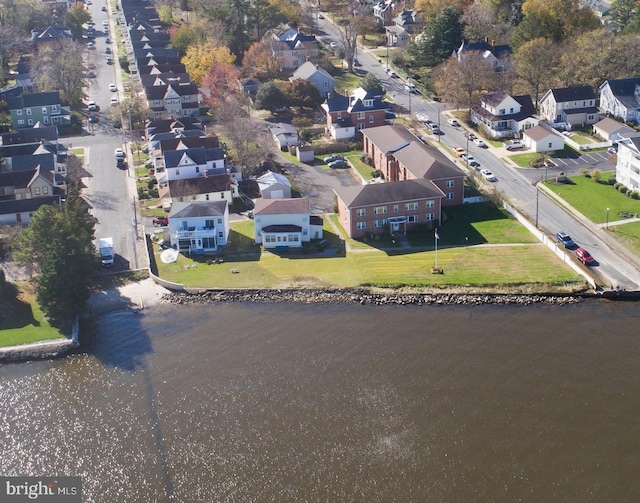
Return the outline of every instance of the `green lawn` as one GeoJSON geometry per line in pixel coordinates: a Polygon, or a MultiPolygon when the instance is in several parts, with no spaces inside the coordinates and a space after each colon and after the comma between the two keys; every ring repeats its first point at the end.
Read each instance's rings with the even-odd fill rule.
{"type": "MultiPolygon", "coordinates": [[[[558,195],[573,207],[592,221],[598,224],[606,222],[607,216],[607,208],[609,208],[609,221],[619,220],[619,212],[640,213],[640,200],[634,200],[627,197],[616,190],[612,186],[605,183],[596,183],[593,178],[589,178],[583,175],[570,177],[571,184],[557,184],[550,180],[545,181],[545,186],[558,195]]],[[[605,180],[615,172],[602,172],[601,180],[605,180]]]]}
{"type": "MultiPolygon", "coordinates": [[[[156,260],[160,276],[168,280],[194,287],[249,288],[285,287],[289,286],[352,287],[363,285],[394,286],[408,285],[415,286],[462,285],[487,287],[501,284],[514,286],[538,284],[584,286],[584,281],[569,268],[555,259],[552,252],[538,243],[514,220],[487,205],[468,205],[450,213],[447,224],[441,228],[437,256],[438,266],[444,268],[444,275],[431,275],[431,267],[435,265],[436,255],[433,245],[433,231],[409,235],[415,249],[404,250],[388,236],[369,242],[347,240],[351,251],[346,254],[320,254],[312,243],[305,246],[301,252],[276,254],[265,251],[253,243],[253,221],[232,222],[231,246],[224,250],[224,262],[220,264],[207,264],[208,257],[189,258],[181,255],[175,264],[162,264],[156,249],[156,260]],[[527,268],[522,267],[522,256],[526,256],[527,268]]],[[[325,238],[330,241],[332,249],[342,249],[342,241],[346,240],[342,230],[337,236],[325,220],[325,238]]],[[[331,219],[337,224],[337,216],[332,214],[331,219]]]]}
{"type": "Polygon", "coordinates": [[[540,158],[542,154],[534,152],[525,153],[513,155],[509,156],[509,159],[519,166],[522,167],[529,167],[530,163],[535,160],[540,158]]]}
{"type": "Polygon", "coordinates": [[[18,284],[19,292],[18,299],[15,303],[15,315],[0,322],[0,347],[31,343],[46,340],[60,339],[66,337],[59,330],[50,326],[39,307],[35,299],[35,294],[28,291],[28,286],[24,284],[18,284]]]}

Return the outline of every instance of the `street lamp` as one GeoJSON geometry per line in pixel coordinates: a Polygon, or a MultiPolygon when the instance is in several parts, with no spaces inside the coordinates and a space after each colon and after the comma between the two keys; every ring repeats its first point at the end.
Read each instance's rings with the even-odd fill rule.
{"type": "Polygon", "coordinates": [[[609,227],[609,214],[610,208],[607,207],[606,210],[606,229],[610,228],[609,227]]]}

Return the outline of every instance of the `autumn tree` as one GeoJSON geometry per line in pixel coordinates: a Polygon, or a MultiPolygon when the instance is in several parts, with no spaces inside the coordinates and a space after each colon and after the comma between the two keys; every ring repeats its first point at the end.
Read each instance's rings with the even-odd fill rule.
{"type": "Polygon", "coordinates": [[[177,49],[181,54],[185,54],[190,46],[201,44],[208,42],[217,47],[224,45],[222,34],[225,30],[220,21],[201,18],[197,18],[196,20],[190,23],[185,23],[176,27],[172,27],[169,31],[170,34],[171,46],[177,49]]]}
{"type": "Polygon", "coordinates": [[[424,18],[432,18],[438,16],[445,8],[449,7],[461,15],[467,5],[470,3],[466,0],[416,0],[415,5],[415,9],[423,13],[424,18]]]}
{"type": "Polygon", "coordinates": [[[436,92],[444,101],[455,104],[456,108],[464,107],[471,108],[480,102],[480,95],[482,91],[491,87],[495,77],[492,66],[484,60],[480,52],[472,51],[466,53],[462,62],[452,57],[435,69],[432,78],[436,92]]]}
{"type": "Polygon", "coordinates": [[[35,86],[40,93],[59,89],[62,101],[71,105],[76,105],[81,103],[84,97],[84,88],[88,85],[83,65],[78,63],[82,61],[84,49],[80,44],[69,41],[51,42],[40,46],[32,64],[32,74],[35,86]]]}
{"type": "Polygon", "coordinates": [[[205,42],[200,44],[190,46],[182,60],[183,63],[192,80],[198,85],[202,83],[205,76],[211,72],[214,67],[221,65],[233,65],[235,58],[226,47],[217,47],[210,42],[205,42]]]}
{"type": "Polygon", "coordinates": [[[232,152],[233,162],[241,168],[245,178],[254,175],[257,168],[261,162],[273,149],[273,143],[271,139],[261,131],[258,123],[246,117],[237,117],[225,123],[225,135],[231,144],[233,150],[232,152]]]}
{"type": "Polygon", "coordinates": [[[353,73],[353,62],[357,48],[357,37],[366,30],[367,20],[370,15],[368,8],[356,0],[348,0],[342,7],[336,17],[335,23],[338,29],[342,46],[344,50],[344,56],[347,62],[348,71],[353,73]]]}
{"type": "Polygon", "coordinates": [[[223,123],[235,117],[241,115],[242,106],[245,98],[240,89],[238,81],[240,74],[238,69],[231,64],[216,64],[211,70],[203,79],[203,85],[208,91],[208,96],[205,102],[209,107],[214,118],[218,123],[223,123]]]}
{"type": "Polygon", "coordinates": [[[12,244],[14,260],[21,266],[25,266],[37,274],[34,280],[36,284],[36,299],[44,313],[55,325],[68,327],[85,306],[88,299],[95,259],[94,237],[95,219],[87,212],[84,201],[76,194],[71,193],[64,204],[42,205],[32,216],[28,226],[15,237],[12,244]]]}
{"type": "Polygon", "coordinates": [[[482,40],[486,38],[490,40],[502,40],[505,36],[508,29],[508,25],[498,20],[494,9],[486,3],[480,2],[475,2],[466,9],[461,17],[461,21],[465,23],[464,35],[467,40],[482,40]]]}
{"type": "Polygon", "coordinates": [[[461,21],[459,13],[452,7],[445,7],[440,14],[436,16],[426,23],[425,28],[418,42],[413,48],[413,52],[419,63],[428,66],[435,66],[446,60],[460,44],[463,36],[464,28],[464,23],[461,21]]]}
{"type": "Polygon", "coordinates": [[[537,109],[540,90],[552,87],[559,62],[556,45],[551,40],[544,38],[537,38],[523,44],[514,55],[513,59],[518,78],[522,81],[528,93],[534,96],[534,101],[537,109]]]}
{"type": "Polygon", "coordinates": [[[275,53],[270,49],[270,40],[264,40],[253,44],[246,53],[243,60],[243,75],[248,76],[255,77],[259,79],[273,79],[277,77],[281,74],[284,63],[284,58],[280,55],[275,53]]]}

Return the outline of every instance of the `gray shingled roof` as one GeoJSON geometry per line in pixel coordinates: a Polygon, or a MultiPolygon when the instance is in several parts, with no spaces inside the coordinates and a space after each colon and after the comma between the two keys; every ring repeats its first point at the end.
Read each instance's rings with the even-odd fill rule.
{"type": "Polygon", "coordinates": [[[416,179],[384,183],[345,187],[341,187],[334,190],[336,194],[344,203],[349,208],[371,206],[385,204],[407,202],[428,198],[440,198],[445,197],[443,193],[432,181],[425,179],[416,179]]]}
{"type": "Polygon", "coordinates": [[[254,215],[294,214],[306,214],[310,213],[310,201],[308,197],[301,197],[303,198],[283,199],[257,199],[255,204],[254,215]]]}
{"type": "Polygon", "coordinates": [[[184,156],[188,156],[192,161],[198,165],[205,165],[208,161],[224,159],[224,152],[222,148],[214,148],[206,149],[202,147],[196,147],[196,148],[168,151],[163,152],[163,155],[166,168],[170,168],[177,167],[184,156]]]}
{"type": "Polygon", "coordinates": [[[9,110],[14,110],[41,106],[56,105],[61,105],[60,95],[58,91],[52,91],[50,92],[28,94],[24,94],[14,98],[10,98],[7,103],[9,110]]]}
{"type": "Polygon", "coordinates": [[[171,218],[186,218],[199,217],[222,216],[224,215],[227,207],[227,201],[193,201],[191,202],[173,202],[169,216],[171,218]]]}

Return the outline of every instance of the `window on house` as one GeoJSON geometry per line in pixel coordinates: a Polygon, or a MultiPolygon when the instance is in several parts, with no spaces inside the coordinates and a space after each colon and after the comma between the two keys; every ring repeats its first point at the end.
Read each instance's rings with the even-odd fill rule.
{"type": "Polygon", "coordinates": [[[215,223],[213,219],[205,219],[205,227],[211,229],[215,227],[215,223]]]}
{"type": "Polygon", "coordinates": [[[200,173],[200,167],[198,166],[195,167],[195,172],[198,173],[200,173]]]}
{"type": "Polygon", "coordinates": [[[32,115],[32,110],[29,108],[26,109],[26,114],[28,115],[32,115]]]}
{"type": "Polygon", "coordinates": [[[24,121],[25,122],[23,119],[19,119],[21,120],[18,120],[18,125],[24,125],[24,121]]]}
{"type": "Polygon", "coordinates": [[[210,195],[208,194],[205,195],[205,200],[208,201],[210,200],[210,195]]]}
{"type": "Polygon", "coordinates": [[[430,200],[426,201],[426,206],[427,208],[431,208],[435,207],[435,202],[433,200],[430,200]]]}
{"type": "Polygon", "coordinates": [[[398,212],[399,210],[399,204],[398,206],[397,204],[393,206],[393,210],[394,212],[398,212]]]}
{"type": "Polygon", "coordinates": [[[357,229],[361,230],[366,229],[366,222],[357,222],[357,229]]]}
{"type": "Polygon", "coordinates": [[[374,208],[374,213],[375,215],[382,214],[386,214],[387,212],[387,207],[385,206],[380,206],[382,207],[378,207],[374,208]]]}
{"type": "Polygon", "coordinates": [[[328,89],[329,87],[329,83],[326,81],[325,81],[321,84],[323,84],[323,88],[328,89]]]}
{"type": "Polygon", "coordinates": [[[28,122],[28,125],[32,126],[34,123],[33,119],[28,119],[27,124],[28,122]]]}
{"type": "Polygon", "coordinates": [[[47,107],[42,107],[42,114],[47,114],[48,112],[48,111],[47,107]]]}
{"type": "Polygon", "coordinates": [[[552,147],[552,142],[549,142],[548,144],[548,148],[551,149],[552,147]]]}
{"type": "Polygon", "coordinates": [[[448,194],[447,192],[447,199],[449,200],[453,200],[455,197],[454,193],[449,192],[448,194]]]}
{"type": "Polygon", "coordinates": [[[409,215],[407,220],[409,224],[410,223],[414,223],[418,222],[418,216],[416,215],[409,215]]]}
{"type": "Polygon", "coordinates": [[[506,109],[499,109],[499,111],[498,115],[504,115],[506,111],[506,109]]]}
{"type": "Polygon", "coordinates": [[[417,202],[413,202],[411,203],[406,203],[405,205],[405,209],[408,211],[413,211],[418,209],[418,204],[417,202]]]}
{"type": "Polygon", "coordinates": [[[363,208],[356,210],[356,216],[359,217],[365,217],[366,215],[366,209],[361,209],[363,208]]]}
{"type": "Polygon", "coordinates": [[[42,189],[43,194],[47,194],[49,193],[47,185],[46,187],[45,185],[42,189]]]}
{"type": "Polygon", "coordinates": [[[39,187],[35,187],[35,195],[40,195],[40,189],[39,187]]]}
{"type": "Polygon", "coordinates": [[[357,115],[357,119],[360,120],[364,120],[365,118],[365,113],[363,112],[358,112],[357,115]]]}
{"type": "Polygon", "coordinates": [[[16,115],[22,115],[22,110],[16,110],[16,115]]]}
{"type": "Polygon", "coordinates": [[[224,238],[224,233],[223,231],[219,231],[218,234],[218,238],[224,238]]]}
{"type": "Polygon", "coordinates": [[[374,222],[374,226],[375,228],[379,228],[384,226],[385,220],[375,220],[374,222]]]}
{"type": "Polygon", "coordinates": [[[373,100],[364,100],[364,106],[367,107],[372,107],[373,105],[373,100]]]}
{"type": "Polygon", "coordinates": [[[358,130],[360,130],[364,129],[365,125],[364,123],[358,123],[358,130]]]}
{"type": "Polygon", "coordinates": [[[371,113],[369,116],[369,123],[372,124],[374,123],[374,117],[371,113]]]}
{"type": "Polygon", "coordinates": [[[448,180],[446,183],[446,187],[449,188],[455,187],[454,186],[454,181],[452,180],[448,180]]]}
{"type": "Polygon", "coordinates": [[[176,170],[176,176],[179,176],[180,174],[179,168],[177,169],[176,170]]]}
{"type": "Polygon", "coordinates": [[[427,221],[431,221],[435,220],[435,214],[433,213],[427,213],[426,215],[426,219],[427,221]]]}
{"type": "Polygon", "coordinates": [[[342,113],[343,112],[339,111],[337,113],[337,119],[342,119],[342,113]]]}

